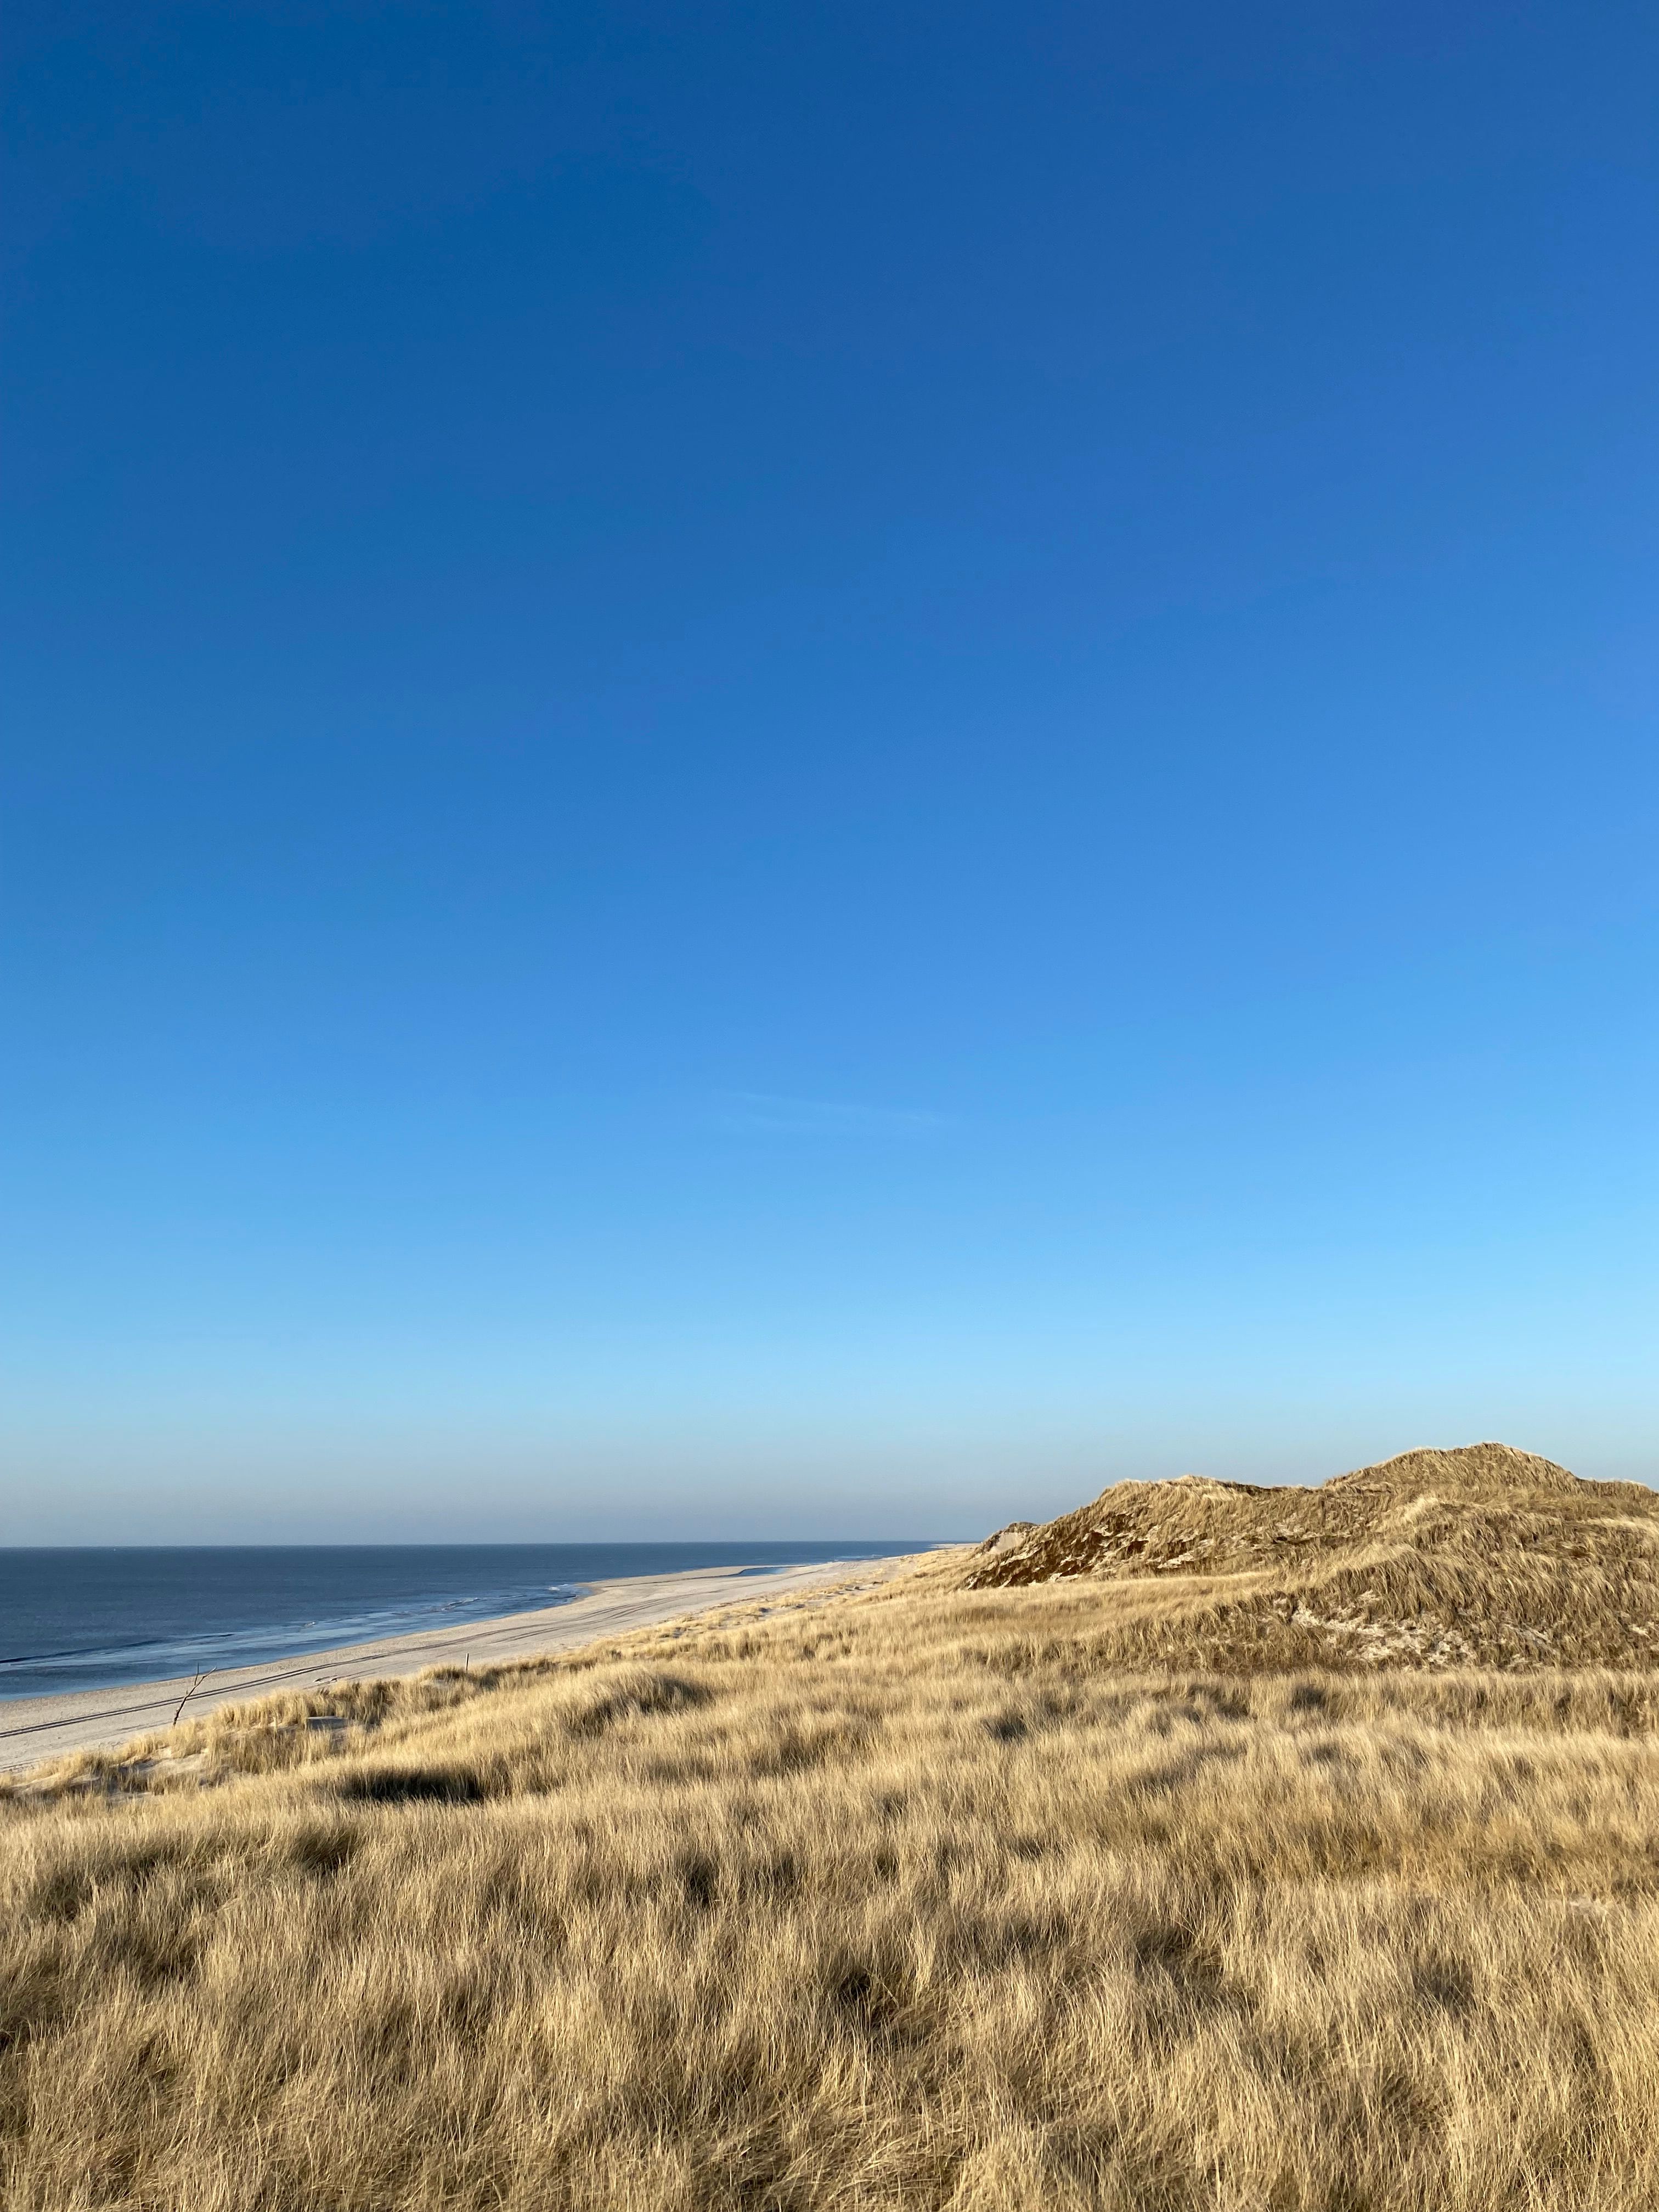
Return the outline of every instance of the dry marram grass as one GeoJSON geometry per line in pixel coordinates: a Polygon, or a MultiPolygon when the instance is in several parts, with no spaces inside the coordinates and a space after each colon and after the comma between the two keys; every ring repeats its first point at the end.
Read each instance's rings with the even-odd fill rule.
{"type": "Polygon", "coordinates": [[[1649,2208],[1659,2200],[1659,1675],[1599,1668],[1123,1671],[1109,1589],[1088,1578],[964,1590],[958,1554],[869,1592],[739,1610],[564,1662],[350,1686],[216,1715],[118,1755],[79,1759],[26,1780],[0,1802],[0,2154],[9,2207],[236,2208],[1649,2208]]]}

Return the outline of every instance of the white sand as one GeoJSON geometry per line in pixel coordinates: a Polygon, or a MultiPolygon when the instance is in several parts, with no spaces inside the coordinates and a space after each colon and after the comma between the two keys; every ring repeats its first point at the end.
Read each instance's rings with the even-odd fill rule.
{"type": "MultiPolygon", "coordinates": [[[[582,1596],[559,1606],[307,1654],[298,1658],[213,1672],[187,1699],[186,1717],[283,1687],[310,1687],[349,1677],[359,1679],[410,1674],[440,1664],[484,1663],[562,1651],[733,1601],[757,1601],[828,1583],[885,1580],[893,1560],[843,1561],[754,1571],[728,1567],[613,1579],[589,1585],[582,1596]]],[[[114,1746],[170,1723],[192,1685],[185,1678],[0,1702],[0,1770],[22,1768],[66,1751],[114,1746]]]]}

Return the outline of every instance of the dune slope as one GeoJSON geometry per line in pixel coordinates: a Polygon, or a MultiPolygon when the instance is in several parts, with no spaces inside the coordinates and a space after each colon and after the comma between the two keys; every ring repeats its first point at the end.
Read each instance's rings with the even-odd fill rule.
{"type": "Polygon", "coordinates": [[[1196,1476],[1112,1486],[1091,1504],[1045,1525],[1000,1532],[969,1556],[960,1575],[964,1589],[1012,1589],[1070,1578],[1104,1585],[1096,1634],[1126,1662],[1265,1668],[1651,1666],[1659,1661],[1659,1497],[1638,1485],[1585,1481],[1548,1461],[1497,1443],[1451,1450],[1416,1450],[1311,1488],[1224,1483],[1196,1476]]]}
{"type": "MultiPolygon", "coordinates": [[[[116,1753],[88,1753],[0,1788],[0,2204],[40,2212],[1648,2212],[1659,2195],[1659,1671],[1586,1668],[1126,1669],[1121,1617],[1151,1595],[1197,1604],[1188,1566],[963,1589],[1003,1552],[933,1556],[878,1589],[759,1601],[544,1661],[315,1688],[210,1714],[116,1753]]],[[[1385,1548],[1389,1513],[1356,1483],[1302,1496],[1309,1516],[1361,1514],[1364,1543],[1385,1548]]],[[[1250,1562],[1278,1523],[1239,1516],[1217,1589],[1285,1570],[1250,1562]]],[[[1528,1498],[1577,1495],[1540,1462],[1528,1498]]]]}

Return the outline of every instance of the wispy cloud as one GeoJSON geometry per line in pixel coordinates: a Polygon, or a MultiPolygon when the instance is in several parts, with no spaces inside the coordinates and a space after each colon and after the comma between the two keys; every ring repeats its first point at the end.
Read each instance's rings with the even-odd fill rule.
{"type": "Polygon", "coordinates": [[[943,1127],[945,1117],[933,1111],[811,1099],[749,1091],[730,1091],[717,1093],[712,1103],[717,1125],[728,1130],[818,1136],[866,1138],[923,1136],[943,1127]]]}

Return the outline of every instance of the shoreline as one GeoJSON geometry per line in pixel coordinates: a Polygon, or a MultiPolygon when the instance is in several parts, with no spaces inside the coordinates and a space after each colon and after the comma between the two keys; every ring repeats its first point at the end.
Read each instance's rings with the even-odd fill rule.
{"type": "Polygon", "coordinates": [[[555,1606],[341,1646],[211,1673],[192,1691],[191,1676],[40,1695],[0,1703],[0,1771],[17,1771],[70,1752],[110,1748],[172,1723],[179,1705],[192,1717],[277,1688],[311,1688],[347,1678],[374,1679],[417,1674],[433,1666],[465,1664],[471,1656],[484,1665],[574,1650],[613,1635],[712,1610],[726,1602],[792,1593],[862,1577],[884,1581],[898,1560],[914,1554],[792,1565],[759,1572],[738,1565],[610,1578],[584,1586],[581,1595],[555,1606]]]}

